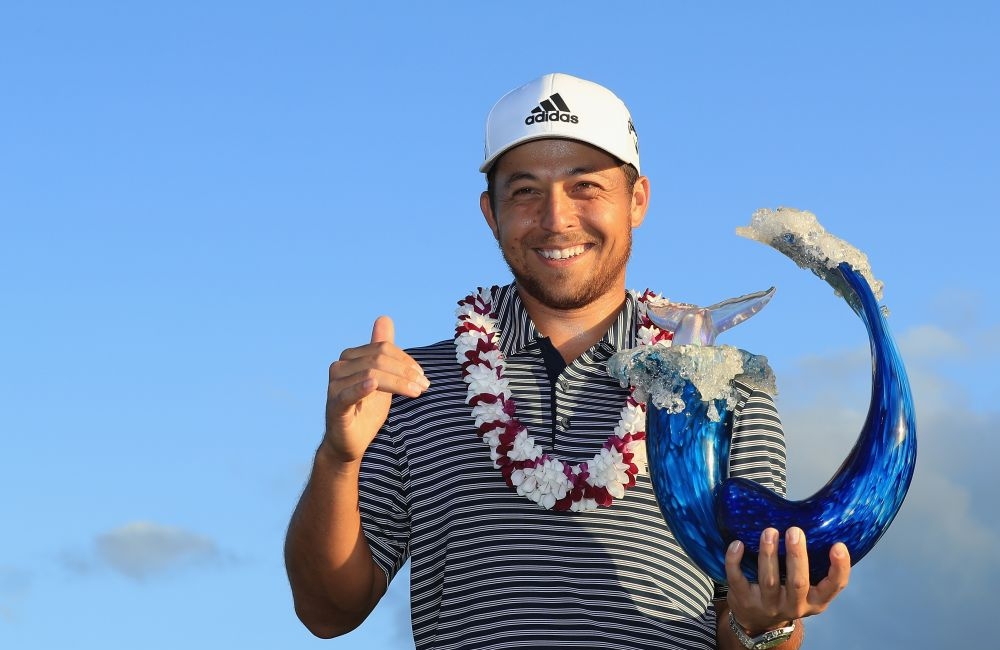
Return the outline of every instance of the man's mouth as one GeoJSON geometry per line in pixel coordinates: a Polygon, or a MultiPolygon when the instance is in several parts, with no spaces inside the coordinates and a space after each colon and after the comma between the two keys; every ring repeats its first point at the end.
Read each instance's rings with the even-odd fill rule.
{"type": "Polygon", "coordinates": [[[588,247],[585,245],[580,245],[567,248],[551,249],[537,249],[538,253],[544,258],[552,260],[561,260],[573,258],[586,252],[588,247]]]}

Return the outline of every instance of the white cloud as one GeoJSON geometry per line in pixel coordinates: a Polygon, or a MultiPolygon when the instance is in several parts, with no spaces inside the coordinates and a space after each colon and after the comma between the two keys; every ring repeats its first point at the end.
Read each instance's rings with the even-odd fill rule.
{"type": "Polygon", "coordinates": [[[96,563],[93,557],[87,554],[82,553],[74,549],[69,549],[61,551],[57,558],[57,563],[72,574],[81,575],[89,575],[97,568],[96,563]]]}
{"type": "Polygon", "coordinates": [[[932,360],[946,358],[952,359],[966,357],[970,351],[968,344],[963,340],[951,332],[936,326],[926,325],[907,330],[897,340],[897,344],[905,360],[932,360]]]}
{"type": "Polygon", "coordinates": [[[12,623],[17,621],[19,608],[22,602],[26,599],[31,587],[32,576],[26,571],[14,567],[0,565],[0,622],[12,623]]]}
{"type": "MultiPolygon", "coordinates": [[[[985,405],[993,411],[977,410],[962,387],[934,370],[934,363],[962,363],[974,372],[976,363],[986,364],[981,356],[968,354],[965,342],[937,327],[921,327],[904,333],[897,339],[904,351],[917,411],[918,459],[913,482],[900,513],[876,548],[855,567],[850,586],[823,616],[810,623],[810,648],[869,647],[933,648],[961,646],[948,622],[962,621],[960,639],[988,638],[991,633],[987,605],[992,586],[1000,580],[1000,525],[994,500],[997,483],[992,465],[1000,450],[1000,436],[996,436],[996,404],[985,405]]],[[[826,359],[811,358],[781,381],[787,388],[779,400],[789,444],[790,497],[805,498],[831,477],[854,443],[867,411],[870,392],[870,363],[867,350],[858,350],[826,359]]]]}
{"type": "Polygon", "coordinates": [[[179,566],[206,561],[217,561],[220,555],[215,543],[207,538],[182,529],[148,522],[139,521],[130,523],[98,536],[95,543],[97,553],[101,561],[117,572],[134,579],[143,579],[179,566]]]}

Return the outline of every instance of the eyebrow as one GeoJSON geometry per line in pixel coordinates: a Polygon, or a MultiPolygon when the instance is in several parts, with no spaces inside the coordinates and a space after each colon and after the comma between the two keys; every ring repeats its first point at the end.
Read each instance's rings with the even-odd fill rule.
{"type": "MultiPolygon", "coordinates": [[[[528,171],[519,171],[511,174],[505,181],[503,185],[504,189],[508,189],[516,182],[522,180],[537,180],[537,176],[528,171]]],[[[571,177],[598,172],[597,168],[590,166],[579,166],[569,170],[566,175],[571,177]]]]}

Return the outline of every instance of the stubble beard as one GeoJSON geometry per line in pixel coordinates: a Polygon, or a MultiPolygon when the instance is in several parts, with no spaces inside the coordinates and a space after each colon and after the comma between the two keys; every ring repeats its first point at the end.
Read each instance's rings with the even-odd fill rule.
{"type": "MultiPolygon", "coordinates": [[[[519,271],[498,241],[501,253],[517,284],[519,291],[525,292],[547,307],[558,310],[572,310],[584,308],[614,289],[629,260],[632,246],[632,232],[628,230],[625,251],[617,257],[613,258],[596,270],[596,274],[591,278],[586,278],[575,287],[571,286],[563,279],[546,282],[534,274],[519,271]]],[[[566,271],[565,280],[572,279],[572,271],[566,271]]]]}

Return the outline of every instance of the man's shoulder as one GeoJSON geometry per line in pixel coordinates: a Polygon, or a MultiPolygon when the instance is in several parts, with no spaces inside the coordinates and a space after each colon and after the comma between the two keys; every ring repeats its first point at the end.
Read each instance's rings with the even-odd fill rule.
{"type": "Polygon", "coordinates": [[[438,365],[447,363],[453,365],[457,365],[455,346],[453,339],[446,339],[431,344],[407,348],[405,350],[412,358],[423,366],[428,365],[438,365]]]}
{"type": "Polygon", "coordinates": [[[412,356],[415,354],[437,354],[450,349],[453,353],[455,344],[453,339],[445,339],[430,344],[415,346],[406,348],[405,351],[412,356]]]}

